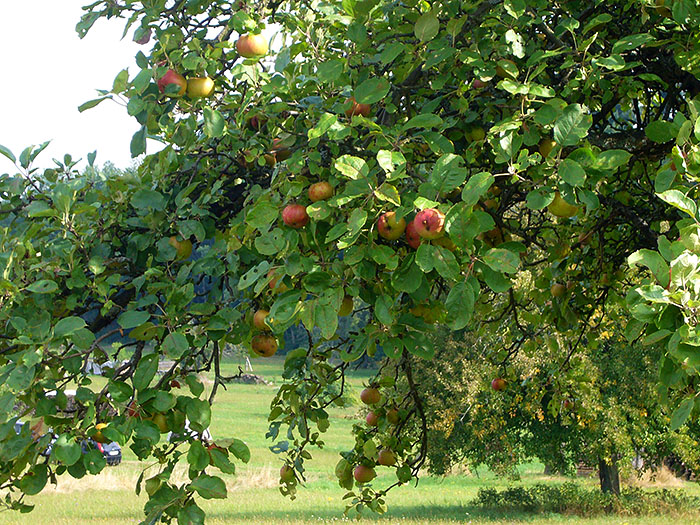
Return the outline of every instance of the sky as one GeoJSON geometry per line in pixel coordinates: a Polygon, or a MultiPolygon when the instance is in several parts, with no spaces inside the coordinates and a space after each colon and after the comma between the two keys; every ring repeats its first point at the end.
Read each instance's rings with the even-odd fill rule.
{"type": "MultiPolygon", "coordinates": [[[[102,165],[109,160],[122,169],[132,164],[129,148],[131,137],[139,128],[137,121],[128,115],[125,108],[108,100],[81,114],[77,109],[80,104],[97,97],[96,89],[110,89],[115,76],[124,68],[129,67],[133,77],[137,68],[134,57],[140,49],[147,53],[150,46],[139,46],[133,42],[131,33],[121,40],[124,25],[122,20],[99,20],[82,41],[74,29],[82,13],[81,7],[90,0],[30,0],[14,1],[4,0],[0,13],[0,123],[0,144],[10,149],[17,157],[26,146],[52,140],[51,145],[37,158],[35,165],[42,168],[54,166],[52,158],[63,158],[64,153],[70,153],[73,157],[86,159],[88,153],[97,150],[96,164],[102,165]]],[[[8,159],[0,154],[0,173],[15,173],[16,169],[8,159]]],[[[155,151],[154,144],[149,144],[149,152],[155,151]]]]}

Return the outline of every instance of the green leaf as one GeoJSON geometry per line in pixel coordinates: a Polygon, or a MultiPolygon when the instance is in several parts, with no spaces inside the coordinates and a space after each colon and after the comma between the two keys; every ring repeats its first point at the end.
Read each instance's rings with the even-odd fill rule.
{"type": "Polygon", "coordinates": [[[204,119],[204,128],[206,135],[210,138],[218,138],[223,136],[226,124],[224,117],[222,116],[220,112],[209,107],[205,107],[203,111],[204,119]]]}
{"type": "Polygon", "coordinates": [[[76,316],[72,316],[60,320],[56,324],[54,328],[54,337],[60,338],[65,337],[71,335],[80,329],[86,326],[85,321],[81,318],[76,316]]]}
{"type": "Polygon", "coordinates": [[[643,33],[641,34],[636,34],[622,37],[614,43],[612,50],[612,54],[619,54],[630,51],[655,40],[653,36],[647,33],[643,33]]]}
{"type": "Polygon", "coordinates": [[[163,341],[163,350],[170,358],[176,359],[182,356],[189,348],[189,342],[184,334],[177,332],[172,332],[167,335],[163,341]]]}
{"type": "Polygon", "coordinates": [[[674,140],[678,131],[675,125],[671,122],[658,120],[649,123],[645,129],[645,135],[651,140],[657,143],[665,143],[674,140]]]}
{"type": "Polygon", "coordinates": [[[685,212],[693,218],[696,218],[697,207],[694,201],[678,190],[668,190],[661,193],[658,193],[657,196],[669,204],[685,212]]]}
{"type": "Polygon", "coordinates": [[[586,179],[586,175],[584,170],[578,162],[567,158],[562,160],[559,166],[559,175],[564,181],[572,186],[577,187],[583,186],[586,179]]]}
{"type": "Polygon", "coordinates": [[[401,152],[384,150],[380,150],[377,154],[377,161],[382,168],[387,174],[387,179],[390,180],[396,175],[400,174],[406,169],[406,160],[401,152]]]}
{"type": "Polygon", "coordinates": [[[434,268],[434,262],[437,254],[435,246],[424,242],[420,244],[416,252],[415,261],[419,268],[425,273],[431,272],[434,268]]]}
{"type": "Polygon", "coordinates": [[[493,184],[495,180],[494,176],[487,172],[480,172],[470,177],[462,191],[462,201],[471,207],[478,202],[480,198],[484,196],[488,190],[493,184]]]}
{"type": "Polygon", "coordinates": [[[379,322],[385,325],[390,325],[394,324],[395,320],[393,315],[391,311],[392,303],[391,298],[385,295],[381,295],[376,298],[374,312],[375,316],[379,322]]]}
{"type": "Polygon", "coordinates": [[[347,177],[354,180],[367,177],[369,173],[369,169],[366,163],[363,159],[349,155],[343,155],[335,161],[334,166],[338,171],[347,177]]]}
{"type": "Polygon", "coordinates": [[[264,232],[268,231],[270,227],[280,215],[279,207],[266,199],[259,199],[247,212],[245,218],[246,223],[252,227],[264,232]]]}
{"type": "Polygon", "coordinates": [[[52,280],[44,279],[35,282],[27,286],[27,290],[34,293],[42,294],[46,294],[55,292],[58,288],[57,283],[52,280]]]}
{"type": "Polygon", "coordinates": [[[463,184],[467,175],[467,170],[462,165],[464,159],[460,156],[452,154],[447,154],[442,156],[436,161],[428,181],[439,193],[448,193],[463,184]]]}
{"type": "Polygon", "coordinates": [[[159,211],[164,211],[166,204],[166,199],[164,195],[156,191],[143,188],[145,189],[140,189],[133,194],[130,202],[133,207],[140,210],[147,210],[151,209],[159,211]]]}
{"type": "Polygon", "coordinates": [[[333,125],[337,123],[337,116],[329,113],[323,113],[320,118],[316,126],[308,130],[308,136],[309,140],[317,139],[324,135],[333,125]]]}
{"type": "Polygon", "coordinates": [[[331,305],[322,303],[321,301],[316,301],[314,308],[314,321],[316,326],[320,328],[322,337],[326,339],[332,339],[336,332],[338,325],[338,315],[335,309],[331,305]]]}
{"type": "Polygon", "coordinates": [[[21,479],[19,485],[20,489],[23,493],[31,496],[39,494],[43,489],[45,487],[48,480],[48,468],[46,464],[36,464],[31,467],[24,475],[21,479]]]}
{"type": "Polygon", "coordinates": [[[53,453],[58,461],[63,462],[66,466],[70,466],[76,463],[80,458],[82,453],[80,445],[75,440],[75,438],[66,434],[61,434],[54,444],[53,447],[53,453]]]}
{"type": "Polygon", "coordinates": [[[628,257],[628,264],[633,268],[639,265],[649,268],[660,284],[664,287],[668,286],[670,280],[669,271],[669,267],[667,263],[660,254],[654,251],[646,249],[642,249],[635,252],[628,257]]]}
{"type": "Polygon", "coordinates": [[[0,145],[0,154],[1,154],[10,160],[11,162],[16,163],[16,159],[14,155],[9,148],[6,147],[2,145],[0,145]]]}
{"type": "Polygon", "coordinates": [[[145,390],[149,385],[157,373],[159,363],[158,354],[147,354],[149,355],[142,356],[136,367],[132,380],[133,385],[136,390],[145,390]]]}
{"type": "Polygon", "coordinates": [[[391,280],[392,287],[396,290],[411,293],[415,292],[419,287],[422,281],[421,279],[422,273],[420,269],[415,263],[415,259],[413,255],[404,258],[398,269],[392,273],[391,280]]]}
{"type": "Polygon", "coordinates": [[[628,152],[623,150],[614,149],[612,150],[607,150],[600,153],[596,158],[594,165],[595,169],[606,170],[614,170],[627,164],[632,155],[628,152]]]}
{"type": "Polygon", "coordinates": [[[416,37],[422,42],[427,42],[435,38],[439,31],[439,21],[434,11],[429,11],[420,16],[415,23],[414,30],[416,37]]]}
{"type": "Polygon", "coordinates": [[[674,412],[671,417],[669,430],[673,431],[677,430],[684,425],[691,413],[695,403],[695,400],[693,396],[689,396],[681,402],[681,403],[674,412]]]}
{"type": "Polygon", "coordinates": [[[557,119],[554,128],[553,138],[560,146],[573,146],[578,144],[582,138],[586,136],[588,130],[592,124],[592,118],[590,114],[585,114],[582,107],[578,104],[569,104],[557,119]]]}
{"type": "Polygon", "coordinates": [[[202,474],[193,480],[188,487],[198,493],[202,498],[209,499],[225,499],[227,496],[227,490],[224,481],[218,477],[202,474]]]}
{"type": "Polygon", "coordinates": [[[371,104],[381,101],[389,92],[391,86],[388,80],[382,77],[383,78],[371,78],[366,80],[355,89],[354,97],[357,102],[361,104],[371,104]]]}
{"type": "Polygon", "coordinates": [[[547,188],[538,188],[529,192],[526,197],[526,206],[531,209],[536,210],[541,210],[545,208],[554,200],[555,194],[554,192],[547,188]]]}
{"type": "Polygon", "coordinates": [[[105,96],[85,102],[78,107],[78,111],[81,113],[87,110],[95,107],[105,100],[112,99],[112,95],[107,95],[109,96],[105,96]]]}
{"type": "Polygon", "coordinates": [[[434,265],[438,273],[444,278],[450,280],[457,280],[460,275],[460,268],[453,253],[449,250],[441,246],[435,246],[436,250],[434,265]]]}
{"type": "Polygon", "coordinates": [[[520,257],[515,253],[509,250],[498,248],[491,248],[483,257],[483,261],[496,272],[511,273],[517,272],[520,264],[520,257]]]}
{"type": "Polygon", "coordinates": [[[142,154],[146,152],[146,135],[147,131],[146,126],[142,126],[133,136],[131,140],[130,146],[130,150],[132,158],[137,157],[142,154]]]}
{"type": "Polygon", "coordinates": [[[446,320],[449,327],[453,330],[460,330],[466,327],[470,320],[473,314],[475,302],[475,297],[472,289],[466,282],[459,282],[451,288],[445,303],[447,311],[447,316],[446,320]]]}
{"type": "Polygon", "coordinates": [[[211,423],[211,408],[208,401],[197,399],[191,399],[187,405],[186,414],[192,429],[197,432],[202,432],[207,429],[208,429],[211,423]]]}
{"type": "Polygon", "coordinates": [[[440,126],[443,122],[442,118],[436,115],[429,113],[420,114],[410,119],[403,127],[403,131],[413,128],[419,128],[428,129],[440,126]]]}
{"type": "Polygon", "coordinates": [[[248,447],[244,442],[239,439],[234,438],[231,444],[228,448],[231,453],[243,462],[248,463],[251,457],[250,451],[248,447]]]}
{"type": "Polygon", "coordinates": [[[141,325],[150,319],[151,315],[149,312],[140,311],[132,310],[128,310],[120,315],[117,321],[120,326],[124,329],[129,329],[134,328],[141,325]]]}

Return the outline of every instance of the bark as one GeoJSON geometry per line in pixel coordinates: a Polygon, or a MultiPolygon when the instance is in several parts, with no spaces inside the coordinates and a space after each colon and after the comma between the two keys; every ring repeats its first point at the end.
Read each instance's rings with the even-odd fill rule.
{"type": "Polygon", "coordinates": [[[599,477],[601,489],[603,493],[609,493],[620,496],[620,488],[619,471],[617,463],[614,458],[610,464],[604,458],[599,458],[599,477]]]}

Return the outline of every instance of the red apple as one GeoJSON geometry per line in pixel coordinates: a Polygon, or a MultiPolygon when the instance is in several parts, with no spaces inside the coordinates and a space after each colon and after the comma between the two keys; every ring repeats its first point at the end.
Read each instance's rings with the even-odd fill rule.
{"type": "Polygon", "coordinates": [[[287,147],[282,145],[282,139],[277,138],[273,139],[272,147],[270,153],[274,156],[276,161],[281,162],[287,159],[291,156],[291,151],[287,147]]]}
{"type": "Polygon", "coordinates": [[[270,357],[276,353],[278,346],[276,338],[269,334],[259,334],[254,336],[251,343],[251,347],[255,353],[263,357],[270,357]]]}
{"type": "Polygon", "coordinates": [[[353,476],[358,483],[366,483],[372,481],[376,477],[376,473],[373,468],[362,465],[357,465],[353,472],[353,476]]]}
{"type": "Polygon", "coordinates": [[[564,399],[563,408],[567,410],[571,410],[574,408],[575,404],[574,400],[569,398],[565,400],[564,399]]]}
{"type": "Polygon", "coordinates": [[[389,449],[383,449],[379,451],[377,463],[383,466],[392,466],[396,464],[396,457],[393,451],[389,449]]]}
{"type": "Polygon", "coordinates": [[[414,220],[415,228],[420,237],[431,240],[439,238],[444,234],[445,220],[445,215],[437,209],[431,208],[418,212],[414,220]]]}
{"type": "Polygon", "coordinates": [[[365,419],[368,426],[378,426],[379,420],[379,415],[374,412],[370,412],[366,415],[365,419]]]}
{"type": "Polygon", "coordinates": [[[505,389],[506,387],[506,381],[502,378],[496,378],[492,380],[491,385],[492,389],[496,391],[501,391],[505,389]]]}
{"type": "Polygon", "coordinates": [[[187,88],[187,81],[184,77],[170,68],[157,82],[158,87],[161,93],[165,93],[167,88],[172,85],[178,86],[178,91],[172,91],[172,88],[168,89],[167,95],[173,97],[178,97],[183,96],[187,88]]]}
{"type": "Polygon", "coordinates": [[[379,235],[385,239],[390,240],[396,240],[402,235],[406,228],[406,222],[404,217],[397,221],[395,212],[391,211],[382,214],[377,221],[377,227],[379,235]]]}
{"type": "Polygon", "coordinates": [[[370,113],[371,109],[370,104],[363,104],[357,103],[354,97],[350,97],[346,102],[351,104],[349,108],[345,111],[345,115],[349,118],[356,115],[361,115],[364,117],[368,117],[370,113]]]}
{"type": "Polygon", "coordinates": [[[368,405],[378,404],[381,399],[381,395],[378,389],[374,388],[365,388],[361,393],[360,397],[362,402],[368,405]]]}
{"type": "Polygon", "coordinates": [[[287,465],[283,465],[280,470],[280,480],[284,483],[288,483],[294,480],[295,477],[293,469],[287,465]]]}
{"type": "Polygon", "coordinates": [[[288,286],[282,282],[277,286],[279,279],[275,274],[274,268],[268,271],[267,277],[272,277],[268,284],[269,288],[275,293],[283,293],[289,290],[288,286]]]}
{"type": "Polygon", "coordinates": [[[421,244],[422,240],[417,231],[416,226],[414,221],[412,221],[407,224],[405,232],[406,241],[413,249],[418,249],[419,245],[421,244]]]}
{"type": "Polygon", "coordinates": [[[488,84],[480,79],[476,78],[473,82],[472,84],[473,88],[478,89],[482,89],[486,87],[487,85],[488,84]]]}
{"type": "Polygon", "coordinates": [[[282,212],[282,220],[286,225],[296,229],[304,227],[309,221],[309,217],[304,206],[297,204],[290,204],[285,207],[282,212]]]}
{"type": "Polygon", "coordinates": [[[236,49],[240,55],[246,58],[259,58],[266,55],[268,51],[268,43],[264,36],[260,34],[246,34],[239,38],[236,44],[236,49]]]}
{"type": "Polygon", "coordinates": [[[309,199],[313,202],[316,202],[328,199],[332,196],[334,192],[333,188],[329,182],[325,181],[321,181],[313,184],[309,187],[308,192],[309,199]]]}

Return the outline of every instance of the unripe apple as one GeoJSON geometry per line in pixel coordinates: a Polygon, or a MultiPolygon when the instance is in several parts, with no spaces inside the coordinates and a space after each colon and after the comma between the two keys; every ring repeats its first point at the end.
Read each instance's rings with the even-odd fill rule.
{"type": "Polygon", "coordinates": [[[272,269],[270,269],[267,274],[267,277],[272,277],[268,284],[269,288],[276,293],[283,293],[289,290],[288,286],[283,282],[278,285],[279,278],[275,276],[275,271],[272,269]]]}
{"type": "Polygon", "coordinates": [[[551,295],[558,298],[564,296],[566,292],[566,286],[560,283],[556,283],[551,286],[550,291],[551,295]]]}
{"type": "Polygon", "coordinates": [[[415,221],[412,221],[407,224],[405,231],[405,235],[407,244],[413,248],[417,250],[420,244],[421,244],[422,240],[416,229],[415,221]]]}
{"type": "Polygon", "coordinates": [[[282,212],[282,218],[284,223],[288,226],[297,229],[304,227],[309,221],[309,217],[304,206],[297,204],[290,204],[285,207],[282,212]]]}
{"type": "Polygon", "coordinates": [[[340,308],[337,314],[342,317],[349,315],[352,313],[354,306],[354,301],[352,297],[348,295],[346,295],[343,300],[340,308]]]}
{"type": "Polygon", "coordinates": [[[350,97],[345,103],[349,102],[351,104],[349,108],[345,111],[345,115],[349,118],[356,115],[361,115],[364,117],[368,117],[370,113],[371,109],[370,104],[363,104],[357,103],[354,97],[350,97]]]}
{"type": "Polygon", "coordinates": [[[564,399],[563,408],[567,410],[571,410],[574,408],[575,404],[574,400],[569,398],[565,400],[564,399]]]}
{"type": "Polygon", "coordinates": [[[161,93],[165,93],[167,88],[168,92],[167,95],[173,97],[180,97],[186,92],[187,86],[187,81],[184,77],[170,68],[157,82],[158,87],[161,93]],[[178,87],[178,91],[171,91],[172,88],[168,89],[172,84],[178,87]]]}
{"type": "Polygon", "coordinates": [[[377,463],[383,466],[392,466],[396,464],[396,457],[393,451],[389,449],[383,449],[379,451],[377,463]]]}
{"type": "Polygon", "coordinates": [[[210,96],[213,92],[214,88],[214,81],[208,77],[200,77],[198,78],[191,78],[187,79],[187,95],[191,98],[202,98],[210,96]]]}
{"type": "Polygon", "coordinates": [[[176,250],[176,260],[183,260],[188,259],[191,255],[193,246],[191,241],[187,239],[180,241],[174,236],[170,236],[168,243],[176,250]]]}
{"type": "Polygon", "coordinates": [[[286,483],[293,481],[295,477],[293,469],[287,465],[283,465],[280,470],[280,478],[281,482],[286,483]]]}
{"type": "Polygon", "coordinates": [[[547,158],[557,144],[555,140],[548,138],[544,138],[539,144],[539,151],[543,158],[547,158]]]}
{"type": "Polygon", "coordinates": [[[377,413],[370,411],[366,416],[365,420],[368,426],[378,426],[379,421],[379,417],[377,413]]]}
{"type": "Polygon", "coordinates": [[[554,200],[549,204],[548,208],[549,212],[558,217],[563,218],[569,218],[577,214],[580,209],[576,206],[572,205],[567,202],[562,198],[560,193],[557,191],[555,194],[554,200]]]}
{"type": "Polygon", "coordinates": [[[266,55],[268,51],[268,43],[264,36],[260,34],[246,34],[239,38],[236,44],[236,49],[240,55],[246,58],[259,58],[266,55]]]}
{"type": "Polygon", "coordinates": [[[406,226],[406,222],[404,218],[397,220],[395,212],[390,211],[382,214],[377,221],[377,229],[380,236],[388,240],[395,240],[401,237],[405,230],[406,226]]]}
{"type": "Polygon", "coordinates": [[[251,343],[252,350],[257,354],[263,357],[270,357],[276,353],[278,346],[276,338],[269,334],[259,334],[254,336],[251,343]]]}
{"type": "Polygon", "coordinates": [[[397,409],[393,408],[389,410],[388,409],[386,416],[387,421],[391,424],[394,425],[398,425],[399,421],[400,421],[399,417],[399,413],[397,409]]]}
{"type": "Polygon", "coordinates": [[[265,321],[266,318],[270,311],[264,309],[260,309],[255,312],[253,318],[253,324],[256,329],[263,331],[268,330],[269,328],[265,321]]]}
{"type": "Polygon", "coordinates": [[[156,425],[159,429],[160,433],[164,433],[168,432],[169,428],[165,414],[161,413],[157,413],[152,416],[152,420],[156,425]]]}
{"type": "Polygon", "coordinates": [[[454,253],[457,249],[457,247],[452,240],[447,237],[441,237],[435,240],[431,243],[435,245],[441,246],[454,253]]]}
{"type": "Polygon", "coordinates": [[[373,468],[362,465],[359,465],[354,468],[353,475],[354,479],[359,483],[367,483],[371,481],[376,477],[376,473],[373,468]]]}
{"type": "Polygon", "coordinates": [[[365,404],[370,405],[378,404],[381,400],[381,394],[378,389],[374,388],[366,388],[361,392],[360,397],[361,401],[365,404]]]}
{"type": "Polygon", "coordinates": [[[102,431],[108,427],[108,423],[98,423],[95,427],[97,431],[93,436],[93,438],[96,442],[101,443],[107,443],[110,441],[104,436],[102,431]]]}
{"type": "Polygon", "coordinates": [[[329,182],[325,181],[321,181],[313,184],[309,187],[308,191],[308,195],[311,202],[316,202],[328,199],[332,196],[334,192],[333,188],[329,182]]]}
{"type": "Polygon", "coordinates": [[[437,209],[430,208],[421,211],[417,213],[414,222],[416,230],[420,237],[430,240],[440,238],[444,233],[444,229],[445,215],[437,209]]]}
{"type": "Polygon", "coordinates": [[[491,385],[492,389],[496,391],[501,391],[505,389],[506,387],[506,381],[502,378],[496,378],[492,380],[491,385]]]}

